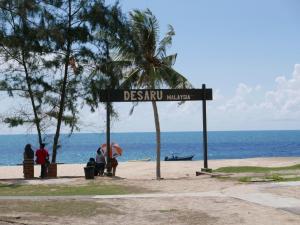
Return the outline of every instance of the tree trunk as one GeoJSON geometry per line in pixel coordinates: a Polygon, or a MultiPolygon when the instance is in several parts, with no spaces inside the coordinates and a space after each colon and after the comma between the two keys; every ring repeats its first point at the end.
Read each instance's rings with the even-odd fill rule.
{"type": "Polygon", "coordinates": [[[71,49],[71,41],[69,32],[70,32],[72,18],[71,11],[71,0],[69,0],[68,21],[67,41],[67,45],[65,63],[63,83],[62,84],[60,100],[59,109],[57,120],[57,125],[53,143],[53,151],[51,163],[56,163],[56,157],[60,132],[61,124],[64,111],[65,104],[66,92],[68,73],[69,63],[70,59],[71,49]]]}
{"type": "Polygon", "coordinates": [[[22,61],[25,72],[26,82],[27,85],[30,98],[32,107],[34,114],[34,123],[35,123],[38,134],[39,143],[41,146],[42,142],[42,138],[40,124],[40,120],[37,111],[34,98],[33,92],[31,86],[31,81],[29,75],[29,74],[24,57],[23,55],[22,57],[22,61]]]}
{"type": "Polygon", "coordinates": [[[160,180],[159,179],[161,178],[160,167],[160,156],[161,146],[160,133],[160,129],[159,118],[157,106],[155,101],[152,101],[153,110],[154,114],[155,123],[156,131],[156,154],[157,152],[156,161],[156,179],[160,180]]]}
{"type": "MultiPolygon", "coordinates": [[[[68,64],[66,61],[65,65],[65,69],[63,82],[61,92],[60,102],[59,107],[59,111],[57,119],[57,125],[53,143],[53,150],[52,159],[52,163],[55,163],[56,161],[56,156],[57,152],[58,144],[60,133],[61,124],[64,110],[66,94],[66,90],[68,74],[68,64]]],[[[66,60],[69,59],[70,54],[68,53],[67,52],[66,59],[66,60]]]]}

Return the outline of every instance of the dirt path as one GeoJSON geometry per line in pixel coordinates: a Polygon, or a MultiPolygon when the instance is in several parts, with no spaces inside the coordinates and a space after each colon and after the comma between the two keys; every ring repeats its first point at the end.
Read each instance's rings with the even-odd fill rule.
{"type": "MultiPolygon", "coordinates": [[[[216,179],[205,175],[196,178],[195,173],[203,166],[201,161],[169,163],[162,162],[162,172],[164,179],[159,181],[155,180],[155,162],[148,162],[120,163],[117,173],[118,177],[113,178],[99,177],[92,181],[85,180],[83,176],[83,165],[59,165],[59,179],[43,179],[23,180],[22,166],[10,167],[0,167],[0,177],[2,183],[21,185],[68,185],[72,186],[85,185],[91,181],[95,185],[100,184],[138,187],[143,190],[148,190],[144,194],[120,196],[52,196],[31,197],[21,196],[12,196],[0,197],[0,225],[24,224],[33,225],[51,224],[55,225],[66,224],[79,225],[83,224],[134,225],[164,225],[168,224],[177,225],[250,225],[256,224],[269,225],[300,225],[300,183],[244,184],[235,181],[216,179]]],[[[237,166],[241,165],[256,166],[286,166],[300,163],[300,157],[293,158],[266,158],[238,160],[211,160],[209,165],[213,168],[224,166],[237,166]]],[[[35,173],[39,173],[37,166],[35,173]]]]}
{"type": "Polygon", "coordinates": [[[221,190],[217,191],[201,192],[187,192],[165,193],[150,193],[140,194],[118,195],[107,195],[85,196],[0,196],[0,200],[28,200],[32,201],[67,200],[86,200],[99,199],[103,200],[108,199],[151,199],[174,198],[182,198],[187,197],[192,198],[215,197],[225,198],[226,197],[238,199],[252,203],[279,209],[283,209],[291,212],[300,215],[300,198],[277,196],[279,195],[263,192],[261,191],[267,188],[271,188],[274,189],[284,187],[300,187],[300,182],[288,182],[283,184],[281,183],[247,185],[243,185],[235,186],[221,190]]]}
{"type": "MultiPolygon", "coordinates": [[[[179,225],[183,224],[220,225],[238,225],[242,224],[249,225],[257,224],[270,225],[300,225],[300,195],[291,193],[300,193],[295,191],[300,189],[300,182],[276,183],[243,184],[231,181],[223,181],[211,178],[207,176],[174,179],[168,179],[160,181],[152,180],[105,179],[99,178],[92,182],[120,184],[125,185],[132,185],[154,191],[149,193],[131,195],[53,196],[30,197],[26,196],[0,196],[0,224],[97,224],[101,223],[114,225],[125,224],[135,225],[146,224],[166,224],[179,225]],[[284,194],[290,192],[290,197],[284,194]]],[[[83,178],[74,178],[55,181],[50,182],[59,184],[68,183],[74,185],[80,185],[88,182],[83,178]]],[[[33,181],[38,185],[43,181],[33,181]]]]}

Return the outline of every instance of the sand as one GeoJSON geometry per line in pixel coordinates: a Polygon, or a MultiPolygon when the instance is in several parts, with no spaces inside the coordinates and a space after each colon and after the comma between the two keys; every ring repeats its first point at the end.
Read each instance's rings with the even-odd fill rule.
{"type": "MultiPolygon", "coordinates": [[[[209,160],[208,163],[209,168],[215,169],[220,167],[229,166],[271,166],[275,167],[292,165],[296,164],[300,164],[300,157],[275,157],[271,158],[257,158],[241,159],[219,160],[209,160]]],[[[117,176],[127,179],[155,179],[156,173],[156,162],[152,161],[147,162],[120,162],[117,171],[117,176]]],[[[169,162],[161,161],[161,177],[168,179],[169,178],[181,178],[195,176],[196,171],[200,171],[203,166],[203,161],[193,161],[169,162]]],[[[65,177],[84,176],[84,164],[58,164],[58,177],[65,177]]],[[[0,179],[12,179],[23,178],[22,166],[0,166],[0,179]]],[[[35,177],[38,177],[40,173],[40,166],[35,166],[35,177]]]]}
{"type": "MultiPolygon", "coordinates": [[[[120,162],[117,171],[117,177],[112,179],[107,177],[97,177],[94,182],[136,186],[150,191],[145,194],[139,194],[128,196],[90,196],[88,201],[96,202],[100,208],[104,205],[111,210],[112,214],[102,213],[90,217],[74,216],[40,216],[40,214],[23,211],[14,211],[12,206],[19,203],[12,199],[8,200],[0,196],[0,208],[5,208],[9,205],[12,209],[0,214],[0,224],[100,224],[110,224],[114,225],[125,224],[135,225],[146,224],[179,224],[224,225],[238,225],[242,224],[249,225],[255,224],[270,225],[300,225],[300,182],[282,183],[267,183],[245,184],[230,180],[220,180],[207,175],[195,176],[195,172],[200,170],[203,166],[203,161],[179,162],[167,162],[161,161],[161,173],[164,180],[155,180],[155,162],[120,162]]],[[[288,166],[300,163],[300,157],[283,157],[281,158],[259,158],[228,160],[209,160],[209,167],[214,169],[219,167],[230,166],[288,166]]],[[[76,185],[92,181],[84,180],[84,164],[59,164],[58,169],[59,179],[49,179],[43,180],[37,179],[26,181],[27,183],[36,184],[66,183],[76,185]]],[[[0,182],[6,182],[23,181],[22,166],[1,166],[0,171],[0,182]]],[[[70,204],[81,204],[80,200],[73,196],[70,204]]],[[[48,202],[53,201],[57,203],[65,200],[49,198],[48,202]]],[[[35,166],[35,176],[39,176],[40,168],[35,166]]],[[[27,198],[19,201],[25,201],[24,205],[32,200],[27,198]]]]}

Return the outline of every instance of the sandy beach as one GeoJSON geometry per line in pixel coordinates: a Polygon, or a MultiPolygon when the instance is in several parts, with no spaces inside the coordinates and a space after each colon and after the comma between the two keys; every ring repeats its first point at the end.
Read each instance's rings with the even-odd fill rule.
{"type": "MultiPolygon", "coordinates": [[[[219,160],[209,160],[208,163],[209,168],[215,169],[220,167],[231,166],[257,166],[276,167],[292,165],[300,163],[300,157],[271,157],[269,158],[257,158],[241,159],[219,160]]],[[[117,169],[117,176],[127,179],[155,179],[155,174],[156,162],[152,161],[146,162],[140,162],[119,162],[119,165],[117,169]]],[[[195,176],[196,171],[200,171],[203,166],[203,161],[187,161],[169,162],[161,161],[161,173],[163,178],[179,178],[195,176]]],[[[58,177],[69,177],[84,176],[84,169],[85,164],[58,164],[58,177]]],[[[10,179],[23,178],[22,166],[0,166],[0,179],[10,179]]],[[[35,177],[38,177],[40,173],[40,166],[35,166],[35,177]]]]}
{"type": "MultiPolygon", "coordinates": [[[[247,184],[232,180],[224,180],[211,177],[209,175],[195,176],[195,173],[203,168],[203,161],[165,162],[161,161],[161,172],[164,179],[159,181],[155,179],[155,162],[119,162],[116,178],[98,177],[92,181],[84,179],[84,164],[58,164],[58,179],[42,179],[23,180],[22,166],[0,166],[0,181],[4,184],[40,184],[45,185],[60,184],[73,186],[84,185],[91,182],[97,184],[118,185],[137,188],[145,192],[127,195],[102,195],[58,197],[52,196],[42,198],[27,196],[20,197],[8,196],[0,196],[0,224],[98,224],[110,224],[114,225],[123,224],[137,225],[144,224],[164,224],[184,225],[189,224],[200,225],[238,225],[242,224],[249,225],[257,224],[268,225],[298,225],[300,221],[300,182],[266,183],[257,183],[247,184]],[[81,212],[80,205],[93,204],[99,212],[88,217],[77,213],[76,209],[70,209],[66,215],[59,215],[57,211],[48,215],[55,207],[78,206],[81,212]],[[34,208],[37,201],[49,210],[41,216],[36,211],[27,211],[26,207],[34,208]]],[[[286,157],[282,158],[262,158],[219,160],[209,160],[209,167],[214,169],[226,166],[270,166],[274,167],[294,165],[300,163],[300,157],[286,157]]],[[[35,166],[35,176],[39,177],[40,167],[35,166]]]]}

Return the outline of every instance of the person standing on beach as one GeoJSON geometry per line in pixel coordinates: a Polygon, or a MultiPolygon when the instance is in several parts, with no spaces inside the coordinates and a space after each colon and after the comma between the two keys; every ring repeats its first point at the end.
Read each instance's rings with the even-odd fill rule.
{"type": "Polygon", "coordinates": [[[118,162],[116,158],[112,158],[110,159],[111,163],[112,170],[113,170],[112,174],[114,177],[116,173],[116,169],[118,165],[118,162]]]}
{"type": "Polygon", "coordinates": [[[104,173],[106,163],[104,154],[102,153],[101,148],[99,148],[96,153],[96,159],[95,174],[97,177],[98,173],[101,177],[104,173]]]}
{"type": "Polygon", "coordinates": [[[40,178],[45,178],[47,173],[47,168],[46,164],[49,159],[49,154],[47,150],[46,148],[45,150],[45,144],[43,143],[39,146],[41,147],[37,150],[35,156],[36,154],[36,163],[41,165],[41,173],[40,178]]]}

